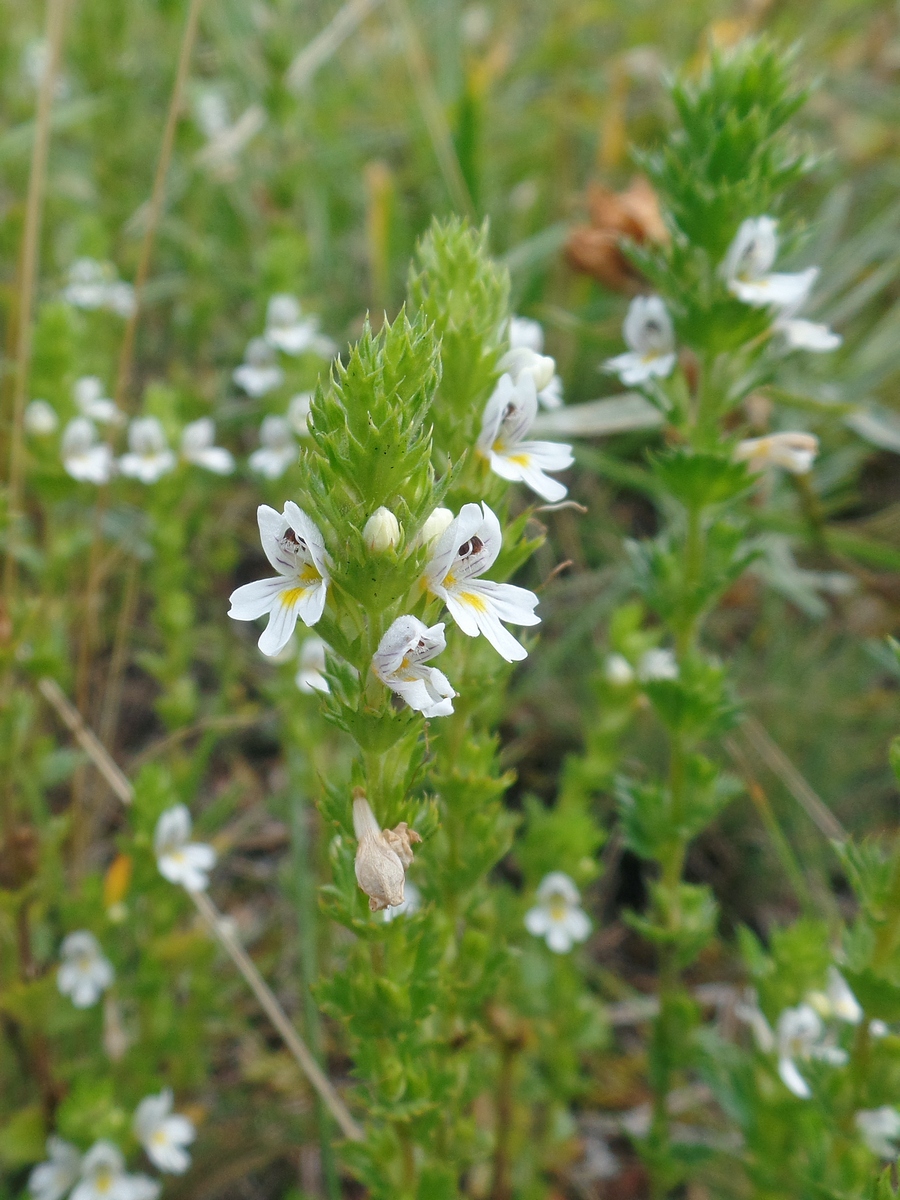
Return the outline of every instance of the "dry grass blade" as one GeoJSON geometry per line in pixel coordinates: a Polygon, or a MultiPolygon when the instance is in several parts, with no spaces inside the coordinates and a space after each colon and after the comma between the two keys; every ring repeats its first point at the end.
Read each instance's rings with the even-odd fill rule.
{"type": "Polygon", "coordinates": [[[299,91],[309,83],[315,73],[335,52],[369,14],[381,4],[384,0],[349,0],[338,11],[332,19],[311,42],[306,45],[294,58],[285,76],[286,85],[294,91],[299,91]]]}
{"type": "Polygon", "coordinates": [[[72,705],[56,682],[45,676],[38,683],[39,690],[55,710],[118,798],[127,806],[133,802],[133,789],[129,781],[90,728],[86,725],[77,709],[72,705]]]}

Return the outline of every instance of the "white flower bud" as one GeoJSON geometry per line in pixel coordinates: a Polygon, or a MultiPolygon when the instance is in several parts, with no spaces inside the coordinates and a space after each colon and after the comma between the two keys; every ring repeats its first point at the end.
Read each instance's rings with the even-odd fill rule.
{"type": "Polygon", "coordinates": [[[363,538],[366,546],[370,552],[380,554],[396,547],[400,539],[400,525],[393,513],[382,505],[369,518],[363,530],[363,538]]]}
{"type": "Polygon", "coordinates": [[[439,539],[452,522],[454,518],[452,511],[442,507],[437,507],[432,512],[423,525],[417,539],[417,545],[428,545],[439,539]]]}
{"type": "Polygon", "coordinates": [[[413,858],[412,844],[421,842],[421,837],[404,822],[399,823],[394,830],[381,830],[365,796],[359,788],[354,791],[353,810],[354,829],[358,842],[355,864],[356,877],[360,887],[369,897],[369,906],[372,912],[398,906],[404,902],[405,873],[413,858]]]}
{"type": "Polygon", "coordinates": [[[24,411],[24,429],[30,434],[38,436],[46,436],[55,432],[59,423],[57,413],[47,401],[42,399],[35,399],[30,402],[24,411]]]}

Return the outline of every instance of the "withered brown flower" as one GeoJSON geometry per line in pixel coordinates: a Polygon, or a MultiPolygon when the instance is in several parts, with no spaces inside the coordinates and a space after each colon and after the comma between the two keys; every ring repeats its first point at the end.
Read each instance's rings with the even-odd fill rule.
{"type": "Polygon", "coordinates": [[[626,191],[618,193],[601,184],[595,183],[589,186],[586,198],[590,224],[573,228],[565,246],[566,259],[574,269],[591,275],[611,290],[629,292],[638,290],[642,282],[641,277],[621,249],[622,238],[628,238],[637,243],[665,244],[670,238],[662,218],[656,194],[648,181],[640,176],[634,179],[626,191]]]}
{"type": "Polygon", "coordinates": [[[369,907],[373,912],[402,904],[404,900],[405,873],[413,859],[412,845],[422,840],[419,834],[402,821],[393,830],[381,829],[367,799],[360,789],[355,789],[353,804],[353,819],[358,845],[355,862],[355,872],[359,886],[369,898],[369,907]]]}

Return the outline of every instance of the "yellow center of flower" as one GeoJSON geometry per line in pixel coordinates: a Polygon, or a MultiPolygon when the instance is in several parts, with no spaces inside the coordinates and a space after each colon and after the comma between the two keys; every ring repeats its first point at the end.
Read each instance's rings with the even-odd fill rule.
{"type": "Polygon", "coordinates": [[[551,919],[555,922],[560,922],[566,917],[568,910],[568,905],[563,896],[556,894],[549,899],[548,907],[551,919]]]}
{"type": "Polygon", "coordinates": [[[114,1178],[112,1171],[108,1168],[102,1168],[96,1173],[94,1182],[96,1191],[103,1195],[111,1190],[114,1178]]]}
{"type": "Polygon", "coordinates": [[[157,1146],[165,1146],[168,1142],[168,1138],[165,1132],[161,1127],[152,1134],[150,1141],[157,1146]]]}
{"type": "Polygon", "coordinates": [[[464,603],[473,608],[478,612],[482,613],[487,611],[487,606],[482,598],[477,593],[465,592],[460,595],[459,599],[464,603]]]}

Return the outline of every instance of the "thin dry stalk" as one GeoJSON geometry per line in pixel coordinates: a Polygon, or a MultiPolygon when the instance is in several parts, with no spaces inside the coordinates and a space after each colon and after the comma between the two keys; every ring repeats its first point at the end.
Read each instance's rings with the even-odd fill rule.
{"type": "Polygon", "coordinates": [[[383,0],[349,0],[338,11],[329,23],[294,58],[285,76],[285,84],[297,93],[309,83],[317,70],[328,60],[369,14],[381,4],[383,0]]]}
{"type": "Polygon", "coordinates": [[[120,353],[114,398],[119,406],[124,408],[131,377],[135,338],[142,297],[149,271],[154,241],[161,217],[165,195],[165,185],[173,151],[175,134],[182,106],[203,0],[191,0],[182,38],[178,64],[162,139],[134,283],[134,305],[126,326],[120,353]]]}
{"type": "MultiPolygon", "coordinates": [[[[331,1113],[346,1138],[355,1141],[363,1141],[363,1132],[287,1016],[274,994],[263,979],[255,965],[235,938],[213,903],[205,893],[188,893],[211,930],[243,976],[309,1081],[331,1113]]],[[[46,677],[40,680],[38,686],[119,798],[126,806],[134,800],[133,787],[96,736],[88,727],[54,680],[46,677]]]]}
{"type": "Polygon", "coordinates": [[[17,579],[17,560],[23,466],[23,423],[31,361],[33,336],[32,315],[39,263],[40,237],[49,148],[51,111],[61,55],[67,0],[47,0],[45,34],[48,53],[38,95],[34,140],[28,186],[20,264],[9,463],[7,549],[4,571],[4,590],[8,611],[11,615],[17,579]]]}
{"type": "Polygon", "coordinates": [[[117,727],[124,676],[127,665],[129,635],[136,611],[139,592],[139,564],[135,558],[128,565],[122,603],[116,629],[99,726],[99,736],[102,743],[112,752],[117,727]]]}

